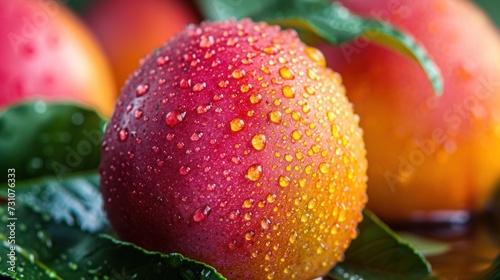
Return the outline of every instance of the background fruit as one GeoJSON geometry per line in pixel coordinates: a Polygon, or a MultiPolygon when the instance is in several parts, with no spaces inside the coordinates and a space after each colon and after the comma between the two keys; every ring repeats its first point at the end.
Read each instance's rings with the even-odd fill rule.
{"type": "Polygon", "coordinates": [[[17,0],[15,1],[0,1],[0,75],[0,108],[27,99],[39,98],[50,99],[62,99],[82,102],[97,107],[102,113],[110,115],[113,109],[115,92],[111,71],[104,57],[92,37],[80,22],[63,7],[58,5],[55,1],[17,0]]]}
{"type": "Polygon", "coordinates": [[[483,207],[500,175],[500,162],[497,158],[500,153],[500,82],[498,74],[500,70],[500,40],[497,32],[483,13],[468,1],[395,1],[383,0],[371,1],[341,0],[342,4],[356,13],[388,21],[396,26],[413,34],[428,50],[441,69],[444,77],[445,89],[442,97],[435,97],[428,81],[417,65],[400,55],[361,39],[336,49],[324,47],[329,65],[338,70],[344,79],[350,100],[355,104],[355,111],[360,115],[368,152],[369,174],[370,181],[368,191],[370,199],[368,206],[382,218],[394,220],[449,218],[466,215],[462,210],[478,211],[483,207]],[[481,43],[471,38],[481,38],[481,43]]]}
{"type": "Polygon", "coordinates": [[[325,67],[324,57],[319,51],[300,42],[295,32],[245,20],[240,22],[204,23],[199,27],[191,26],[160,49],[149,55],[125,86],[105,135],[100,173],[102,190],[108,217],[120,237],[151,250],[174,252],[208,263],[230,279],[310,279],[323,275],[338,261],[356,233],[356,227],[366,200],[366,163],[361,131],[358,126],[358,120],[345,96],[339,75],[325,67]]]}
{"type": "Polygon", "coordinates": [[[106,0],[98,2],[86,10],[83,16],[102,44],[112,65],[117,85],[121,88],[129,76],[139,65],[139,60],[152,50],[160,46],[177,32],[181,31],[186,24],[199,22],[197,16],[186,1],[166,0],[145,0],[141,1],[131,0],[106,0]]]}

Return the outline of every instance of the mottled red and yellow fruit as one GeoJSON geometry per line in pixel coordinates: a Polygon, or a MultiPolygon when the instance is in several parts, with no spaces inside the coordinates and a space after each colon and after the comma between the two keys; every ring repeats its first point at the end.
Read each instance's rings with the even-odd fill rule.
{"type": "Polygon", "coordinates": [[[51,0],[18,0],[14,1],[0,1],[0,108],[28,99],[41,98],[49,100],[66,100],[79,102],[94,106],[108,116],[112,114],[116,93],[111,70],[103,54],[86,28],[66,8],[51,0]]]}
{"type": "Polygon", "coordinates": [[[117,86],[122,87],[129,76],[139,65],[139,61],[153,49],[161,46],[176,33],[181,31],[186,24],[199,22],[194,11],[190,9],[187,1],[169,0],[102,0],[92,5],[84,14],[85,20],[101,42],[113,68],[117,86]]]}
{"type": "Polygon", "coordinates": [[[361,130],[358,126],[358,119],[345,95],[340,76],[326,67],[322,53],[303,44],[292,30],[281,31],[278,27],[244,20],[190,26],[157,51],[151,53],[125,86],[105,135],[102,162],[100,168],[102,190],[109,219],[119,236],[151,250],[174,252],[208,263],[230,279],[309,279],[323,275],[343,257],[343,253],[356,235],[356,228],[366,201],[366,162],[361,130]]]}
{"type": "Polygon", "coordinates": [[[346,7],[359,14],[389,21],[396,26],[413,34],[427,49],[441,70],[444,78],[444,94],[436,98],[426,77],[417,64],[398,54],[361,39],[335,50],[329,49],[325,51],[329,65],[340,72],[348,89],[348,95],[360,116],[365,135],[369,166],[368,174],[370,179],[368,193],[370,200],[368,206],[382,218],[395,221],[449,219],[466,217],[469,211],[477,212],[483,208],[500,176],[500,83],[500,36],[486,16],[470,1],[440,0],[418,1],[403,0],[399,1],[381,0],[372,1],[340,0],[346,7]]]}

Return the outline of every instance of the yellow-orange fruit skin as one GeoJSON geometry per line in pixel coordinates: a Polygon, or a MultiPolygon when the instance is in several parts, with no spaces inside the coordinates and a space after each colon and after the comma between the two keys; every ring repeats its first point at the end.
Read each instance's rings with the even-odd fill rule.
{"type": "Polygon", "coordinates": [[[485,14],[470,1],[437,0],[421,1],[400,1],[378,0],[367,3],[355,0],[339,1],[355,13],[388,21],[397,27],[413,35],[427,50],[442,72],[444,81],[444,92],[439,98],[435,95],[425,74],[416,63],[396,53],[360,39],[334,50],[329,47],[324,51],[330,66],[340,72],[349,91],[347,96],[355,104],[356,112],[361,116],[361,126],[364,130],[369,166],[368,174],[370,179],[368,193],[370,200],[368,207],[386,221],[402,222],[419,220],[432,221],[438,220],[451,221],[463,218],[483,210],[500,177],[500,113],[500,36],[485,14]]]}
{"type": "Polygon", "coordinates": [[[366,162],[364,145],[358,119],[345,95],[340,76],[326,67],[323,55],[317,50],[303,44],[293,30],[280,31],[279,27],[243,20],[203,24],[187,28],[162,47],[149,55],[125,86],[104,137],[102,162],[100,167],[102,190],[108,217],[120,237],[149,249],[168,253],[176,252],[211,265],[229,279],[310,279],[324,275],[343,257],[343,253],[357,233],[357,225],[362,218],[361,212],[366,202],[366,162]]]}

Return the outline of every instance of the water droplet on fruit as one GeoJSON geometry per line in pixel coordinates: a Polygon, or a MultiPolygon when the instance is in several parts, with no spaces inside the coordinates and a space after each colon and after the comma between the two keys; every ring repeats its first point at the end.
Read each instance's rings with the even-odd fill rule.
{"type": "Polygon", "coordinates": [[[232,72],[232,77],[236,79],[240,79],[245,75],[245,71],[244,70],[236,69],[232,72]]]}
{"type": "Polygon", "coordinates": [[[281,67],[279,71],[281,77],[286,80],[290,80],[294,79],[294,75],[292,71],[289,68],[285,67],[281,67]]]}
{"type": "Polygon", "coordinates": [[[263,97],[262,96],[261,94],[255,93],[253,94],[251,94],[249,99],[251,104],[257,104],[261,102],[263,97]]]}
{"type": "Polygon", "coordinates": [[[248,168],[246,177],[251,181],[256,181],[260,179],[262,175],[263,171],[262,166],[258,164],[253,164],[255,165],[252,165],[248,168]]]}
{"type": "Polygon", "coordinates": [[[233,132],[237,132],[242,130],[244,127],[244,122],[243,120],[239,118],[234,118],[230,123],[230,128],[233,132]]]}
{"type": "Polygon", "coordinates": [[[200,222],[204,220],[210,215],[211,211],[212,210],[210,206],[206,205],[206,206],[201,207],[195,211],[195,212],[193,215],[193,220],[196,222],[200,222]]]}
{"type": "Polygon", "coordinates": [[[180,83],[179,84],[180,88],[189,88],[191,84],[191,80],[189,79],[181,79],[180,83]]]}
{"type": "Polygon", "coordinates": [[[228,216],[229,219],[233,220],[237,219],[240,214],[240,211],[238,210],[234,210],[230,212],[228,216]]]}
{"type": "Polygon", "coordinates": [[[261,228],[265,230],[269,228],[269,226],[271,223],[269,219],[265,218],[263,218],[260,223],[261,227],[261,228]]]}
{"type": "Polygon", "coordinates": [[[278,49],[276,47],[272,46],[267,46],[263,48],[263,52],[269,55],[277,54],[278,53],[278,49]]]}
{"type": "Polygon", "coordinates": [[[202,36],[200,41],[199,46],[202,48],[208,48],[214,45],[214,40],[213,36],[202,36]]]}
{"type": "Polygon", "coordinates": [[[246,199],[243,203],[243,208],[251,208],[254,202],[254,200],[252,199],[246,199]]]}
{"type": "Polygon", "coordinates": [[[312,198],[314,199],[311,199],[308,203],[308,209],[314,209],[316,203],[316,199],[312,198]]]}
{"type": "Polygon", "coordinates": [[[267,202],[272,203],[274,203],[276,198],[276,195],[272,194],[268,194],[266,198],[267,202]]]}
{"type": "Polygon", "coordinates": [[[256,150],[260,151],[264,149],[266,146],[266,136],[262,134],[258,134],[254,135],[251,141],[252,147],[256,150]]]}
{"type": "Polygon", "coordinates": [[[156,61],[157,65],[158,66],[162,66],[166,64],[169,60],[169,57],[167,56],[163,57],[158,57],[156,61]]]}
{"type": "Polygon", "coordinates": [[[283,86],[282,89],[283,96],[287,98],[291,98],[290,99],[295,97],[295,89],[293,87],[286,85],[287,86],[283,86]]]}
{"type": "Polygon", "coordinates": [[[252,85],[250,84],[243,84],[245,85],[241,85],[240,90],[241,92],[246,93],[250,91],[252,87],[252,85]]]}
{"type": "Polygon", "coordinates": [[[192,89],[194,93],[195,92],[199,92],[203,90],[206,86],[206,83],[198,83],[194,85],[192,89]]]}
{"type": "Polygon", "coordinates": [[[297,141],[301,139],[302,137],[302,133],[298,130],[294,130],[292,133],[292,138],[297,141]]]}
{"type": "Polygon", "coordinates": [[[181,122],[182,122],[186,114],[186,112],[182,112],[177,110],[175,110],[168,113],[167,114],[165,118],[165,123],[171,128],[173,128],[181,122]]]}
{"type": "Polygon", "coordinates": [[[140,84],[142,85],[138,85],[136,89],[136,96],[138,97],[142,96],[148,92],[149,86],[148,84],[140,84]]]}
{"type": "Polygon", "coordinates": [[[317,92],[315,90],[314,87],[310,86],[309,86],[305,86],[304,88],[308,94],[313,95],[317,92]]]}
{"type": "Polygon", "coordinates": [[[316,80],[318,79],[318,75],[314,70],[310,69],[308,69],[307,72],[307,76],[312,80],[316,80]]]}
{"type": "Polygon", "coordinates": [[[134,116],[136,119],[140,119],[143,115],[143,111],[139,109],[134,112],[134,116]]]}
{"type": "Polygon", "coordinates": [[[316,63],[321,66],[326,66],[326,61],[324,56],[322,52],[319,50],[313,47],[307,47],[305,50],[306,54],[310,59],[316,63]]]}
{"type": "Polygon", "coordinates": [[[197,132],[199,133],[193,133],[190,139],[193,141],[198,141],[202,138],[203,134],[202,132],[197,132]]]}
{"type": "Polygon", "coordinates": [[[271,122],[278,124],[280,124],[282,120],[282,116],[281,112],[277,111],[273,111],[269,112],[269,118],[271,122]]]}
{"type": "Polygon", "coordinates": [[[121,142],[125,141],[126,139],[127,141],[128,135],[128,129],[126,128],[122,129],[121,129],[118,134],[118,140],[121,142]]]}
{"type": "Polygon", "coordinates": [[[296,231],[293,231],[289,238],[289,242],[293,244],[296,242],[298,235],[296,231]]]}
{"type": "Polygon", "coordinates": [[[254,237],[255,233],[254,231],[249,231],[245,234],[245,238],[248,242],[249,241],[254,237]]]}
{"type": "Polygon", "coordinates": [[[283,187],[288,187],[290,185],[290,181],[291,181],[289,177],[285,176],[280,176],[278,180],[280,186],[283,187]]]}
{"type": "Polygon", "coordinates": [[[328,163],[322,163],[319,165],[319,169],[321,173],[325,174],[329,172],[330,167],[328,163]]]}
{"type": "Polygon", "coordinates": [[[190,167],[182,166],[179,171],[179,174],[183,175],[187,175],[190,171],[191,170],[190,167]]]}
{"type": "Polygon", "coordinates": [[[308,113],[309,113],[311,108],[310,107],[308,104],[304,104],[302,107],[302,111],[307,114],[308,113]]]}

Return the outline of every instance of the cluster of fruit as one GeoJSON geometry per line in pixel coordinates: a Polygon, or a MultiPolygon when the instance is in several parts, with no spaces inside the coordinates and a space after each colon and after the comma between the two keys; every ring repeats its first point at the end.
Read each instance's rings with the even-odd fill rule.
{"type": "Polygon", "coordinates": [[[400,54],[369,42],[370,34],[340,46],[318,43],[314,46],[304,45],[295,31],[248,19],[198,23],[200,18],[188,3],[170,0],[125,1],[109,0],[94,3],[81,13],[86,25],[55,0],[17,0],[0,2],[0,43],[0,108],[28,99],[71,100],[92,106],[110,119],[104,136],[100,169],[102,193],[108,218],[120,237],[152,251],[176,252],[211,265],[230,279],[306,279],[323,275],[343,258],[343,253],[355,237],[365,204],[379,216],[389,222],[463,220],[484,209],[500,176],[500,162],[496,157],[500,150],[500,35],[484,14],[469,1],[440,0],[418,1],[368,1],[344,0],[338,1],[353,13],[388,22],[415,37],[426,49],[441,71],[444,83],[443,96],[436,96],[425,74],[417,64],[400,54]],[[477,41],[472,38],[481,38],[481,51],[477,41]]]}

